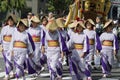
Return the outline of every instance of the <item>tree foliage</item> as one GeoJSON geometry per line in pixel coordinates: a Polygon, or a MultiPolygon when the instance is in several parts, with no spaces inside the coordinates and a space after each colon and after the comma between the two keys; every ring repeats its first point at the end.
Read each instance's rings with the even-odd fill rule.
{"type": "Polygon", "coordinates": [[[24,0],[0,0],[0,12],[4,12],[13,10],[17,10],[18,11],[24,9],[26,5],[26,1],[24,0]]]}
{"type": "Polygon", "coordinates": [[[69,7],[69,6],[72,2],[72,0],[48,0],[48,10],[51,11],[57,11],[57,13],[62,13],[70,8],[69,7]]]}

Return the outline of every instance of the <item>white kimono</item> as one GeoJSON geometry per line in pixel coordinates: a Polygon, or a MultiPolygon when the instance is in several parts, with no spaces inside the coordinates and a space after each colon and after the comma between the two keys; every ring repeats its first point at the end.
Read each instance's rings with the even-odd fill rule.
{"type": "Polygon", "coordinates": [[[31,42],[30,35],[28,35],[28,33],[26,31],[22,32],[20,32],[16,29],[13,34],[14,34],[12,38],[12,40],[10,44],[10,52],[13,52],[14,56],[13,55],[16,70],[16,77],[18,78],[22,76],[24,76],[24,63],[26,59],[26,54],[30,55],[28,54],[31,53],[32,54],[34,50],[32,45],[34,44],[31,42]]]}
{"type": "Polygon", "coordinates": [[[111,32],[109,33],[105,32],[101,34],[100,39],[102,46],[101,57],[102,55],[101,59],[102,69],[104,74],[110,74],[112,67],[114,59],[113,58],[114,53],[113,52],[115,49],[117,51],[119,49],[118,40],[117,42],[117,37],[111,32]]]}
{"type": "Polygon", "coordinates": [[[95,59],[95,64],[98,65],[96,64],[100,65],[100,60],[97,59],[100,59],[96,56],[95,51],[98,50],[100,51],[102,49],[101,46],[100,40],[99,37],[94,30],[90,30],[86,29],[85,28],[84,33],[88,36],[89,40],[90,47],[89,54],[86,58],[89,64],[90,64],[90,66],[93,61],[93,56],[95,59]]]}
{"type": "Polygon", "coordinates": [[[62,68],[61,61],[61,57],[62,45],[61,41],[62,43],[61,38],[61,37],[58,31],[53,32],[55,33],[49,33],[51,32],[47,31],[45,37],[45,44],[44,44],[46,48],[46,52],[47,58],[49,69],[51,75],[50,76],[51,80],[55,80],[56,77],[62,77],[62,73],[61,66],[62,68]]]}
{"type": "MultiPolygon", "coordinates": [[[[36,66],[37,64],[40,68],[41,66],[40,60],[41,54],[41,50],[40,52],[41,48],[41,40],[43,36],[43,29],[42,31],[41,27],[37,26],[39,27],[34,28],[30,27],[27,31],[31,36],[33,41],[35,45],[34,57],[31,59],[33,60],[35,64],[36,66]]],[[[38,69],[35,69],[35,67],[33,67],[37,72],[38,69]]],[[[35,65],[34,64],[32,65],[31,66],[35,65]]],[[[39,69],[39,70],[40,70],[41,69],[39,69]]]]}
{"type": "Polygon", "coordinates": [[[13,70],[12,58],[9,51],[8,52],[10,44],[13,34],[13,33],[15,30],[15,26],[11,27],[8,25],[6,26],[4,26],[1,31],[1,44],[3,48],[3,53],[2,51],[5,63],[6,76],[7,74],[8,76],[11,71],[12,70],[13,70]]]}
{"type": "Polygon", "coordinates": [[[87,34],[86,36],[83,32],[79,34],[77,33],[72,33],[72,34],[68,43],[67,44],[67,45],[69,49],[72,49],[72,53],[70,65],[71,67],[72,65],[72,69],[70,66],[71,69],[71,74],[77,76],[72,78],[75,80],[79,80],[79,79],[84,77],[86,75],[87,76],[89,77],[90,75],[89,70],[88,72],[88,68],[87,70],[85,66],[86,66],[84,59],[85,58],[81,58],[80,55],[82,54],[87,55],[89,52],[89,44],[87,34]],[[74,73],[72,71],[73,69],[74,73]],[[85,72],[85,75],[84,74],[85,72]]]}

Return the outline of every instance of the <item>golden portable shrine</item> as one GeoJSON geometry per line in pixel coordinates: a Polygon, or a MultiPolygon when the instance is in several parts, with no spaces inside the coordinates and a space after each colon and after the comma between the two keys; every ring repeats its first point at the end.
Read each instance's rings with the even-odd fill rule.
{"type": "Polygon", "coordinates": [[[74,0],[74,3],[69,6],[69,13],[67,17],[67,19],[65,24],[66,26],[72,21],[70,20],[74,20],[78,18],[83,19],[84,17],[85,20],[89,18],[93,19],[94,21],[97,16],[100,16],[104,19],[102,20],[106,20],[108,14],[111,6],[111,4],[110,0],[74,0]]]}

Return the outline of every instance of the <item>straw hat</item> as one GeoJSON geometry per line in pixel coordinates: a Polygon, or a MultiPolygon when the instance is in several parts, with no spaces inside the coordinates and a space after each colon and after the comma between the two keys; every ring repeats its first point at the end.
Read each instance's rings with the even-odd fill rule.
{"type": "Polygon", "coordinates": [[[85,28],[84,23],[81,21],[75,21],[67,26],[69,26],[69,28],[73,28],[77,27],[78,23],[82,28],[85,28]]]}
{"type": "Polygon", "coordinates": [[[29,11],[28,15],[32,15],[31,11],[30,13],[29,11]]]}
{"type": "Polygon", "coordinates": [[[22,22],[27,28],[28,26],[28,20],[26,19],[21,19],[17,24],[16,26],[18,27],[20,22],[22,22]]]}
{"type": "Polygon", "coordinates": [[[46,26],[46,29],[49,30],[54,30],[52,31],[57,30],[58,26],[55,19],[54,19],[49,22],[48,23],[46,26]]]}
{"type": "Polygon", "coordinates": [[[106,22],[103,28],[104,29],[108,27],[109,27],[109,26],[113,21],[114,20],[110,20],[106,22]]]}
{"type": "Polygon", "coordinates": [[[85,26],[87,22],[88,22],[95,26],[95,24],[93,20],[91,19],[87,19],[86,23],[85,21],[85,26]]]}
{"type": "Polygon", "coordinates": [[[65,26],[64,22],[62,18],[60,18],[56,19],[56,21],[57,25],[61,28],[65,27],[65,26]]]}
{"type": "Polygon", "coordinates": [[[15,23],[17,22],[17,18],[16,15],[12,14],[9,14],[6,18],[7,21],[9,18],[12,18],[15,23]]]}
{"type": "Polygon", "coordinates": [[[37,16],[33,16],[31,19],[31,21],[35,22],[36,23],[40,23],[40,21],[38,17],[37,16]]]}

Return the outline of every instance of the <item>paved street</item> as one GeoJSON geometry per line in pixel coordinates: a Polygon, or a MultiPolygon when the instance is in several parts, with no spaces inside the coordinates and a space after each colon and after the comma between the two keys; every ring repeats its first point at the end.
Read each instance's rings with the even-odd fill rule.
{"type": "MultiPolygon", "coordinates": [[[[101,70],[97,71],[94,70],[92,75],[93,79],[94,80],[120,80],[120,68],[116,67],[116,65],[114,65],[114,69],[112,70],[112,74],[111,78],[103,79],[100,78],[102,77],[101,70]]],[[[3,78],[5,74],[4,69],[4,65],[2,56],[0,54],[0,80],[3,80],[3,78]]],[[[41,75],[37,78],[35,79],[38,80],[49,80],[49,75],[48,71],[45,71],[41,73],[41,75]]],[[[63,76],[63,80],[71,80],[71,79],[68,68],[66,66],[64,67],[63,76]]],[[[26,80],[34,80],[34,78],[30,78],[30,77],[26,75],[26,80]]],[[[16,79],[12,79],[10,80],[14,80],[16,79]]],[[[20,80],[22,80],[21,78],[20,80]]]]}

